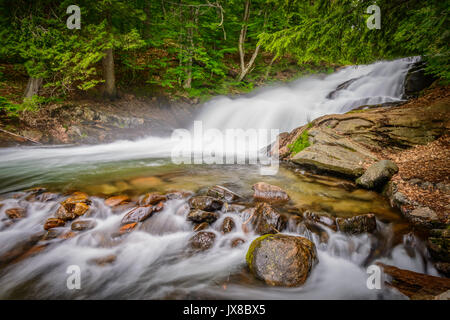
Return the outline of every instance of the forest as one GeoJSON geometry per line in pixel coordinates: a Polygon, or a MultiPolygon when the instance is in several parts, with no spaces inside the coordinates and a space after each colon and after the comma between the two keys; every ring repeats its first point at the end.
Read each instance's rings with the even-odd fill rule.
{"type": "Polygon", "coordinates": [[[23,93],[11,93],[1,88],[1,107],[12,112],[23,104],[22,97],[28,100],[27,106],[40,105],[57,98],[67,98],[75,92],[87,92],[115,100],[119,93],[138,87],[151,94],[162,90],[174,96],[201,97],[249,91],[259,84],[273,80],[277,72],[294,65],[294,75],[318,72],[332,72],[337,66],[370,63],[377,60],[420,55],[427,61],[427,71],[447,81],[450,76],[448,68],[448,45],[449,41],[448,18],[449,5],[445,1],[385,0],[371,1],[287,0],[167,1],[147,0],[123,1],[117,0],[79,1],[81,29],[69,29],[66,22],[70,15],[66,11],[72,1],[35,0],[2,0],[0,22],[0,80],[5,88],[9,75],[27,77],[27,84],[23,93]],[[369,29],[366,25],[368,7],[375,4],[382,9],[380,29],[369,29]]]}

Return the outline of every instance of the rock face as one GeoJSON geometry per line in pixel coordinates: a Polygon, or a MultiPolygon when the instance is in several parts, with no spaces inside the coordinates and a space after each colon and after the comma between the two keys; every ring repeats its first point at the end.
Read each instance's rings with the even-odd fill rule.
{"type": "Polygon", "coordinates": [[[190,221],[197,223],[201,223],[205,222],[207,223],[211,223],[217,220],[219,216],[218,214],[214,212],[210,212],[197,209],[190,211],[186,218],[189,222],[190,221]]]}
{"type": "Polygon", "coordinates": [[[307,279],[309,274],[317,260],[316,250],[314,244],[306,238],[279,234],[274,235],[270,234],[255,239],[251,244],[246,257],[247,264],[253,274],[258,278],[263,280],[268,284],[274,286],[281,286],[292,287],[302,285],[307,279]]]}
{"type": "Polygon", "coordinates": [[[296,128],[280,141],[279,147],[280,158],[303,166],[325,171],[339,175],[346,175],[353,179],[360,176],[370,164],[379,160],[377,154],[387,151],[396,151],[418,145],[424,145],[445,134],[450,126],[450,121],[448,105],[449,100],[447,99],[429,100],[425,102],[407,103],[400,106],[374,106],[366,110],[355,110],[344,114],[328,115],[318,118],[308,125],[296,128]],[[306,129],[308,133],[310,146],[293,155],[288,145],[293,144],[302,134],[306,129]]]}
{"type": "Polygon", "coordinates": [[[351,234],[370,233],[374,232],[376,229],[376,220],[374,214],[367,214],[365,215],[361,215],[350,218],[337,218],[336,221],[339,230],[343,232],[351,234]]]}
{"type": "Polygon", "coordinates": [[[445,268],[440,268],[445,274],[449,273],[446,267],[445,263],[450,263],[450,229],[435,229],[431,231],[431,234],[427,241],[429,251],[431,255],[435,260],[440,261],[441,265],[440,266],[445,268]]]}
{"type": "Polygon", "coordinates": [[[229,202],[235,201],[241,198],[239,195],[228,189],[222,186],[217,185],[208,189],[207,194],[209,196],[223,200],[229,202]]]}
{"type": "Polygon", "coordinates": [[[266,203],[260,203],[254,210],[251,216],[248,221],[253,228],[256,233],[261,235],[277,233],[281,231],[285,228],[286,224],[286,218],[279,213],[270,205],[266,203]]]}
{"type": "Polygon", "coordinates": [[[284,203],[289,201],[289,197],[284,190],[277,186],[271,185],[264,182],[258,182],[252,186],[254,193],[253,198],[257,201],[262,201],[270,203],[284,203]]]}
{"type": "MultiPolygon", "coordinates": [[[[310,146],[291,157],[290,160],[298,165],[306,167],[312,167],[321,171],[329,172],[354,178],[358,177],[364,173],[364,164],[372,161],[376,159],[375,155],[371,153],[368,149],[354,142],[347,138],[335,133],[331,128],[322,128],[319,130],[310,130],[309,133],[311,146],[310,146]]],[[[367,125],[366,123],[361,123],[362,126],[367,125]]]]}
{"type": "Polygon", "coordinates": [[[198,232],[189,240],[191,248],[195,250],[198,250],[203,251],[209,249],[213,246],[216,235],[212,232],[201,231],[199,232],[198,232]]]}
{"type": "Polygon", "coordinates": [[[356,183],[361,186],[368,189],[374,189],[380,187],[388,181],[389,181],[394,174],[398,172],[399,169],[395,163],[389,160],[381,160],[371,165],[365,172],[361,177],[356,180],[356,183]]]}
{"type": "Polygon", "coordinates": [[[209,196],[195,196],[197,197],[193,197],[189,200],[189,204],[192,209],[199,209],[204,211],[208,211],[212,212],[213,211],[219,210],[223,207],[223,202],[219,200],[209,196]]]}
{"type": "Polygon", "coordinates": [[[417,97],[420,92],[431,85],[436,79],[430,75],[426,75],[424,68],[425,66],[423,62],[416,62],[414,66],[410,68],[406,76],[404,86],[405,87],[404,94],[404,98],[417,97]]]}

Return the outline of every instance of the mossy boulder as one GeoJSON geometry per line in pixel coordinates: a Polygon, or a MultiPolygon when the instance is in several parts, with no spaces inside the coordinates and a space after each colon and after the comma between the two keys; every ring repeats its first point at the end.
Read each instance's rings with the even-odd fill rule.
{"type": "Polygon", "coordinates": [[[267,234],[256,239],[252,242],[248,250],[246,257],[247,264],[251,272],[258,278],[264,281],[269,285],[274,286],[294,287],[304,284],[308,277],[313,267],[318,262],[315,246],[311,241],[303,237],[293,236],[282,234],[267,234]]]}

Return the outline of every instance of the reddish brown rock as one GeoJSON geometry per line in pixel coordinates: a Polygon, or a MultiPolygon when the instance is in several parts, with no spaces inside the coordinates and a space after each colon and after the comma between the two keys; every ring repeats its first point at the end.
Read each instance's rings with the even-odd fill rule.
{"type": "Polygon", "coordinates": [[[118,196],[114,196],[109,198],[105,200],[105,205],[109,206],[110,207],[114,207],[119,205],[126,204],[130,202],[130,198],[128,196],[124,195],[120,195],[118,196]]]}
{"type": "Polygon", "coordinates": [[[47,230],[54,228],[63,226],[65,225],[65,221],[61,219],[57,218],[48,218],[44,225],[44,229],[47,230]]]}
{"type": "Polygon", "coordinates": [[[376,220],[374,214],[364,214],[366,215],[361,215],[348,218],[336,218],[336,223],[338,227],[339,231],[352,234],[358,234],[366,232],[371,233],[376,230],[376,220]]]}
{"type": "Polygon", "coordinates": [[[228,202],[235,201],[241,198],[239,195],[228,189],[224,187],[219,185],[216,185],[208,189],[207,194],[209,196],[223,200],[228,202]]]}
{"type": "Polygon", "coordinates": [[[141,206],[154,205],[162,201],[166,201],[167,200],[166,196],[159,193],[153,192],[155,193],[149,193],[147,194],[141,199],[140,204],[141,206]]]}
{"type": "Polygon", "coordinates": [[[5,211],[5,214],[11,219],[20,219],[26,217],[27,213],[25,209],[23,208],[10,208],[5,211]]]}
{"type": "Polygon", "coordinates": [[[432,299],[436,296],[450,290],[450,279],[437,277],[402,269],[392,266],[386,265],[382,263],[377,263],[383,270],[387,274],[393,279],[385,284],[395,288],[405,295],[412,299],[432,299]]]}
{"type": "Polygon", "coordinates": [[[244,241],[246,240],[244,240],[240,238],[235,238],[237,239],[233,239],[231,242],[231,247],[233,248],[238,247],[246,242],[244,241]]]}
{"type": "Polygon", "coordinates": [[[289,201],[289,197],[284,190],[277,186],[271,185],[264,182],[259,182],[252,186],[254,193],[253,198],[257,201],[261,201],[271,203],[285,203],[289,201]]]}
{"type": "Polygon", "coordinates": [[[116,255],[115,255],[111,254],[113,255],[108,255],[103,257],[97,258],[95,258],[88,260],[88,263],[93,264],[95,264],[99,266],[103,266],[114,263],[115,262],[117,258],[116,255]]]}
{"type": "Polygon", "coordinates": [[[135,223],[130,223],[122,226],[119,230],[119,234],[122,234],[120,235],[133,231],[137,224],[137,222],[133,222],[135,223]]]}

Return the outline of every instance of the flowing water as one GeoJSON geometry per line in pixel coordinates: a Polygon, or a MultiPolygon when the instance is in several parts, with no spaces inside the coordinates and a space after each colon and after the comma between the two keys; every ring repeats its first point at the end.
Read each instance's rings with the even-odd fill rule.
{"type": "MultiPolygon", "coordinates": [[[[367,277],[366,268],[376,260],[407,269],[430,274],[438,274],[427,259],[426,250],[419,236],[413,233],[397,211],[391,208],[386,200],[376,193],[359,189],[348,190],[340,179],[314,175],[282,165],[276,175],[261,177],[258,165],[174,165],[170,159],[173,142],[170,138],[150,137],[137,141],[121,141],[97,146],[63,146],[4,148],[0,152],[0,298],[98,298],[153,299],[198,298],[289,299],[402,298],[391,289],[369,290],[366,285],[367,277]],[[310,238],[317,245],[319,261],[305,285],[298,288],[280,288],[268,287],[248,273],[245,262],[247,248],[256,235],[241,228],[244,218],[238,211],[222,209],[220,219],[209,227],[218,236],[212,249],[195,255],[188,250],[188,240],[194,234],[191,223],[185,220],[187,199],[174,199],[166,202],[164,209],[143,222],[136,230],[122,237],[116,236],[123,215],[132,208],[132,204],[111,208],[105,205],[104,199],[111,195],[126,194],[135,202],[146,192],[180,190],[201,193],[214,184],[225,185],[251,202],[251,186],[260,180],[283,187],[291,197],[291,205],[278,209],[289,216],[289,209],[304,206],[345,218],[373,211],[377,218],[377,233],[351,236],[325,228],[326,237],[289,226],[285,232],[310,238]],[[43,233],[43,223],[57,210],[59,203],[74,191],[88,192],[92,203],[88,216],[97,222],[96,228],[66,239],[39,240],[43,233]],[[80,266],[81,274],[81,289],[68,290],[66,269],[72,265],[80,266]],[[27,217],[13,223],[6,218],[5,210],[18,207],[27,209],[27,217]],[[237,228],[225,236],[218,231],[222,220],[228,216],[234,219],[237,228]],[[39,201],[28,188],[43,187],[56,195],[44,201],[39,201]],[[97,265],[92,259],[114,256],[114,262],[97,265]],[[246,241],[241,247],[231,248],[230,242],[238,237],[246,241]],[[25,253],[6,263],[5,257],[12,253],[25,253]]],[[[206,128],[275,129],[287,131],[325,114],[345,112],[359,106],[401,100],[404,77],[414,58],[346,68],[331,75],[307,77],[286,85],[262,89],[250,95],[236,98],[219,97],[204,105],[198,117],[206,128]],[[326,98],[340,83],[354,79],[347,88],[336,93],[333,99],[326,98]]],[[[63,233],[70,230],[70,223],[59,230],[63,233]]],[[[265,145],[249,146],[257,150],[265,145]]]]}

